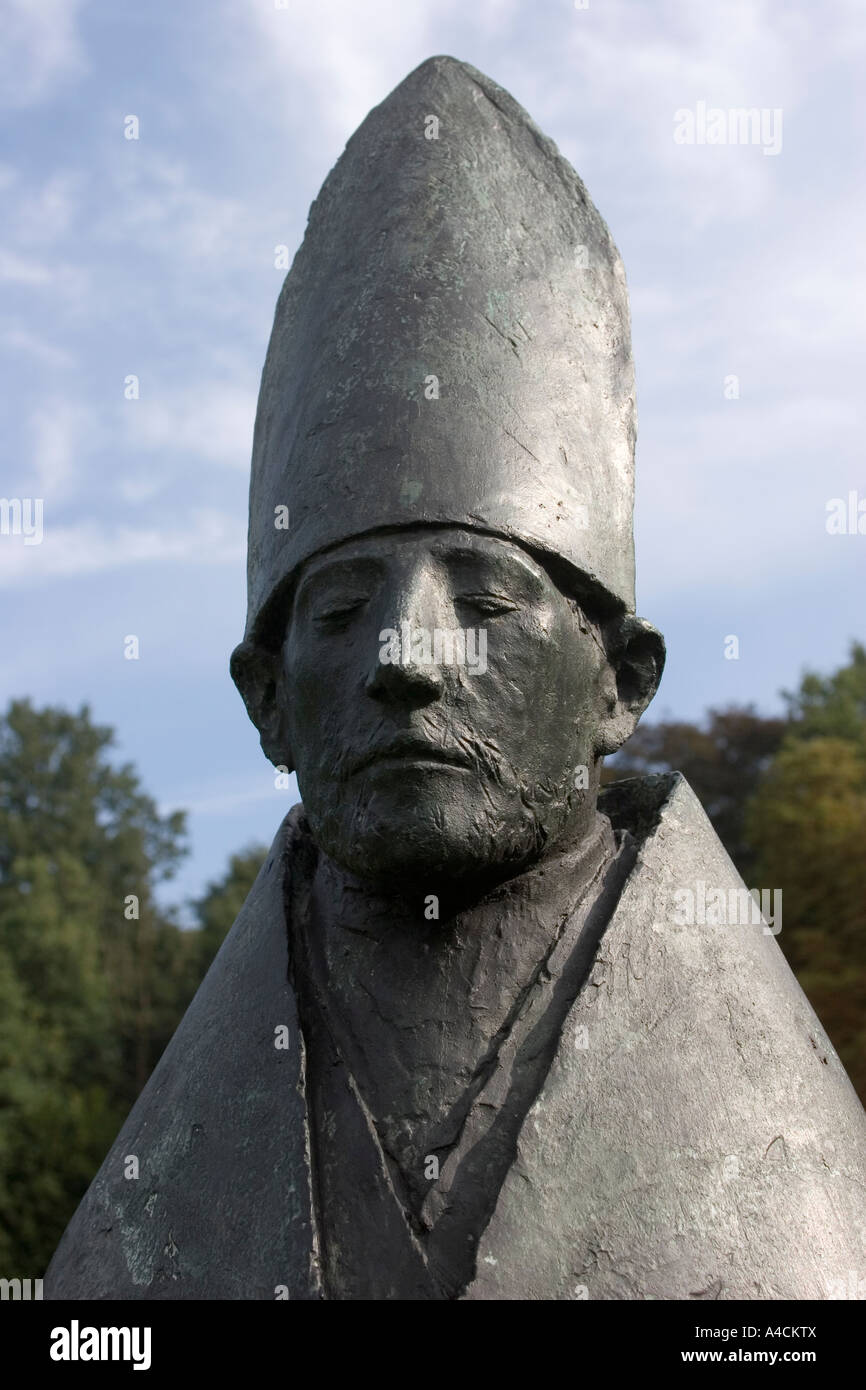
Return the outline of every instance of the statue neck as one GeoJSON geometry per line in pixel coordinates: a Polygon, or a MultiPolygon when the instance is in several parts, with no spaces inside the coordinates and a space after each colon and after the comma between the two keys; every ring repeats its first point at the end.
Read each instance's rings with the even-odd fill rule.
{"type": "Polygon", "coordinates": [[[337,1047],[352,1072],[389,1152],[409,1175],[421,1173],[424,1155],[453,1143],[453,1130],[476,1083],[519,1017],[523,1001],[537,981],[566,924],[583,900],[594,897],[618,848],[608,819],[598,813],[588,837],[502,884],[463,910],[437,920],[420,889],[416,900],[377,895],[319,853],[302,920],[294,923],[296,979],[302,1010],[314,1006],[324,1014],[337,1047]]]}

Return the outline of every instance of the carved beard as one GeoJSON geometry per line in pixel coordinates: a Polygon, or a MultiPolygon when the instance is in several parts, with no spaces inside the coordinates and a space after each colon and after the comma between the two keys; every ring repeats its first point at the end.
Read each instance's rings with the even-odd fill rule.
{"type": "Polygon", "coordinates": [[[491,770],[490,749],[485,749],[484,767],[458,775],[430,771],[377,786],[362,777],[340,782],[336,797],[334,783],[323,786],[323,795],[303,794],[305,811],[317,844],[342,868],[378,887],[433,886],[441,880],[456,881],[507,876],[528,866],[560,838],[575,812],[591,794],[588,790],[575,790],[572,767],[555,782],[532,781],[516,771],[497,754],[495,776],[491,770]]]}

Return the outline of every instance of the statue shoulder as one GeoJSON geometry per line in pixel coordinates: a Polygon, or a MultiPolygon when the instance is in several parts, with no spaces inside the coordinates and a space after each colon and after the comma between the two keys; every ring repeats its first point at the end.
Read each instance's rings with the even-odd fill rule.
{"type": "Polygon", "coordinates": [[[836,1053],[779,949],[780,902],[762,916],[685,778],[675,774],[610,785],[599,803],[617,829],[634,836],[636,853],[584,984],[566,1020],[552,1066],[520,1133],[515,1161],[482,1241],[470,1298],[769,1298],[826,1299],[866,1258],[866,1217],[861,1196],[866,1177],[866,1116],[836,1053]],[[527,1252],[520,1263],[507,1257],[518,1245],[527,1252]]]}
{"type": "Polygon", "coordinates": [[[44,1279],[45,1298],[295,1299],[316,1297],[306,1109],[303,1093],[303,1067],[294,993],[290,984],[284,894],[296,852],[302,812],[298,806],[283,821],[251,891],[178,1028],[64,1234],[44,1279]]]}

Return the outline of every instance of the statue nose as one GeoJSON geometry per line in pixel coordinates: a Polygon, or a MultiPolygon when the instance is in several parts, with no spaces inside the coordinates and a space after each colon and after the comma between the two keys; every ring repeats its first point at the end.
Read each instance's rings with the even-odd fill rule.
{"type": "Polygon", "coordinates": [[[385,663],[378,659],[365,685],[366,692],[371,698],[384,704],[400,704],[412,707],[419,707],[433,702],[440,698],[444,688],[444,682],[438,666],[419,662],[410,654],[407,661],[385,663]]]}
{"type": "Polygon", "coordinates": [[[417,708],[438,700],[444,691],[445,681],[439,656],[434,649],[435,632],[453,622],[453,613],[441,575],[434,564],[423,558],[413,561],[383,607],[383,617],[387,613],[393,626],[384,626],[380,636],[380,647],[365,685],[366,693],[373,699],[382,703],[417,708]],[[385,633],[392,639],[384,643],[385,633]]]}

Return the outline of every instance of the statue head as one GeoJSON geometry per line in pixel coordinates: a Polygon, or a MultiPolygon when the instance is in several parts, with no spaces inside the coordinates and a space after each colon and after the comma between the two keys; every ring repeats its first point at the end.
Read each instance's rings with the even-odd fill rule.
{"type": "Polygon", "coordinates": [[[296,770],[308,821],[319,845],[343,868],[379,884],[478,882],[504,877],[583,837],[594,818],[601,760],[625,743],[657,687],[664,660],[662,637],[634,614],[633,540],[634,389],[625,276],[611,237],[576,174],[513,100],[480,73],[450,58],[424,63],[366,118],[323,187],[278,304],[258,402],[250,499],[247,632],[232,658],[232,672],[271,761],[296,770]]]}

